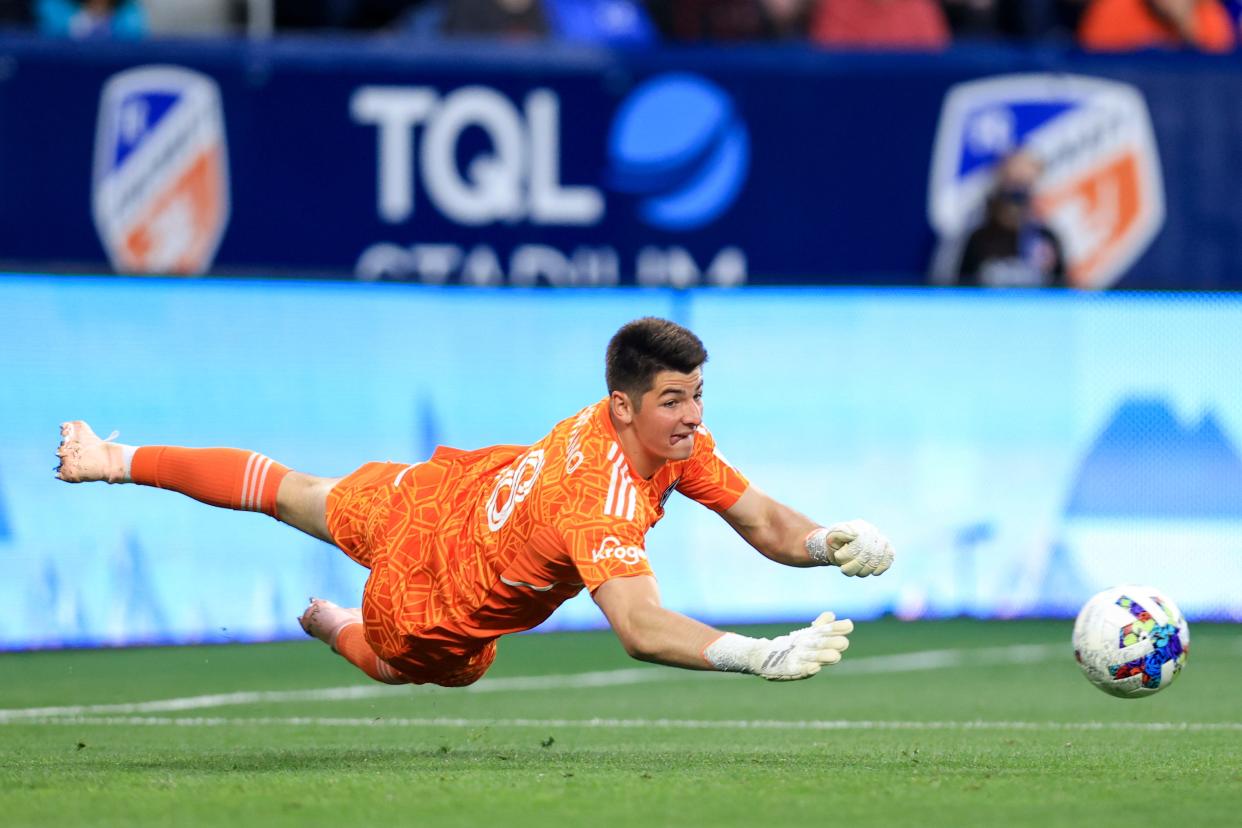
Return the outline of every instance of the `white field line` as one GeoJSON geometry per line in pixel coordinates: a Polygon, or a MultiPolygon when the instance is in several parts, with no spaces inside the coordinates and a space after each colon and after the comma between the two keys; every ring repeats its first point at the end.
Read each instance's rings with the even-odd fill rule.
{"type": "Polygon", "coordinates": [[[399,718],[268,717],[248,718],[216,717],[164,717],[118,716],[92,717],[65,716],[28,719],[23,724],[154,726],[199,727],[309,726],[399,728],[539,728],[730,730],[826,731],[876,730],[889,731],[1126,731],[1185,732],[1223,731],[1242,732],[1242,722],[1058,722],[969,720],[965,721],[783,720],[606,719],[444,718],[399,718]]]}
{"type": "MultiPolygon", "coordinates": [[[[143,702],[15,709],[0,709],[0,724],[16,720],[54,716],[76,716],[92,714],[120,714],[172,712],[240,705],[310,701],[331,701],[369,699],[378,697],[410,695],[411,687],[376,684],[288,691],[248,691],[167,699],[143,702]]],[[[645,668],[631,668],[619,670],[540,676],[500,678],[481,681],[456,691],[473,693],[605,687],[667,680],[678,676],[670,671],[645,668]]]]}
{"type": "MultiPolygon", "coordinates": [[[[410,687],[376,684],[288,691],[247,691],[166,699],[141,702],[10,709],[0,709],[0,724],[59,716],[116,715],[177,712],[229,706],[274,703],[356,700],[408,695],[410,687]]],[[[1036,644],[987,648],[927,651],[848,659],[829,669],[831,676],[907,672],[959,667],[1033,663],[1063,655],[1068,648],[1060,645],[1036,644]]],[[[582,689],[724,676],[720,674],[655,668],[630,668],[617,670],[554,675],[487,679],[453,692],[478,693],[565,689],[582,689]]]]}

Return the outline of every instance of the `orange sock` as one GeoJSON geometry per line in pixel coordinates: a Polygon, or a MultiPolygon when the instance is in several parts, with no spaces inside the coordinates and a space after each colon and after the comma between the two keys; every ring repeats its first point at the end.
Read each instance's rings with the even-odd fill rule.
{"type": "Polygon", "coordinates": [[[336,651],[374,680],[393,685],[406,684],[410,682],[377,656],[365,639],[363,625],[359,623],[351,623],[340,629],[333,646],[336,651]]]}
{"type": "Polygon", "coordinates": [[[145,446],[135,449],[129,472],[133,482],[176,491],[210,505],[237,510],[259,511],[277,518],[276,498],[279,485],[290,469],[257,453],[233,448],[187,448],[168,446],[145,446]]]}

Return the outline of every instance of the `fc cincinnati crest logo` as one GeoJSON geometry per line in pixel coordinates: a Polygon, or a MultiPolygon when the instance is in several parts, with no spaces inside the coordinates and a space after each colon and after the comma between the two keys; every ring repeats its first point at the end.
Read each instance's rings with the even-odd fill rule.
{"type": "Polygon", "coordinates": [[[217,85],[210,77],[179,67],[151,66],[128,70],[113,76],[103,88],[96,134],[93,185],[93,212],[97,230],[114,268],[119,272],[200,274],[210,267],[226,226],[230,211],[227,155],[222,107],[217,85]]]}
{"type": "Polygon", "coordinates": [[[943,241],[967,234],[981,214],[997,162],[1018,149],[1029,150],[1044,163],[1044,172],[1035,193],[1035,205],[1064,243],[1071,283],[1080,287],[1102,288],[1114,283],[1148,247],[1164,221],[1164,196],[1158,153],[1147,108],[1139,90],[1127,84],[1094,78],[1047,74],[1004,76],[956,85],[946,95],[937,133],[929,185],[928,219],[943,241]]]}

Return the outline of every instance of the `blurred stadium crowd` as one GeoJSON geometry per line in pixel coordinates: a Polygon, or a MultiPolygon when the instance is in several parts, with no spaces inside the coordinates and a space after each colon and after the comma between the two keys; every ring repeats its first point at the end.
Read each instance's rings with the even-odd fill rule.
{"type": "Polygon", "coordinates": [[[1242,0],[0,0],[0,57],[21,68],[0,77],[0,104],[24,116],[4,121],[6,198],[0,202],[0,269],[22,271],[274,275],[477,285],[666,286],[842,283],[1147,289],[1242,288],[1242,210],[1224,171],[1242,163],[1242,125],[1231,102],[1242,99],[1242,0]],[[315,204],[318,232],[307,237],[288,205],[315,204]],[[277,145],[286,164],[265,162],[277,145]],[[67,42],[82,60],[65,61],[67,42]],[[52,131],[74,143],[45,141],[52,131]]]}
{"type": "Polygon", "coordinates": [[[936,50],[957,42],[988,41],[1075,43],[1096,51],[1126,51],[1153,48],[1188,48],[1220,53],[1237,49],[1242,0],[151,0],[149,0],[0,0],[0,25],[72,38],[145,37],[344,31],[392,37],[497,37],[509,39],[550,39],[575,43],[640,46],[670,43],[808,42],[830,48],[859,49],[936,50]]]}

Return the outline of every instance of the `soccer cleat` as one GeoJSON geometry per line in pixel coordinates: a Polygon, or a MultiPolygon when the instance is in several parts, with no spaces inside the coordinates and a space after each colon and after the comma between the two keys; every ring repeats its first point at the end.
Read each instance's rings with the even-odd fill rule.
{"type": "Polygon", "coordinates": [[[336,652],[336,641],[340,631],[350,624],[362,623],[362,612],[360,608],[347,608],[341,607],[328,600],[311,597],[309,606],[298,620],[302,628],[308,635],[326,643],[336,652]]]}
{"type": "Polygon", "coordinates": [[[110,483],[128,482],[122,446],[109,441],[116,437],[115,433],[106,440],[99,438],[85,421],[72,421],[61,424],[61,441],[56,453],[61,462],[55,471],[58,479],[72,483],[103,481],[110,483]]]}

